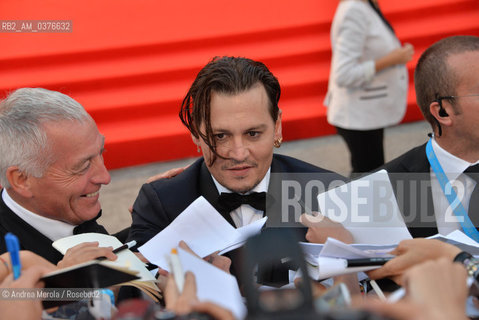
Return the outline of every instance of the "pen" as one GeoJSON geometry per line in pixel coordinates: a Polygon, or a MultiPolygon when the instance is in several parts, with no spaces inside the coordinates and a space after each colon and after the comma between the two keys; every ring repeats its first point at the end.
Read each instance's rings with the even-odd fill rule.
{"type": "Polygon", "coordinates": [[[113,250],[112,252],[116,254],[117,253],[123,250],[132,248],[132,247],[136,245],[136,241],[134,240],[131,241],[113,250]]]}
{"type": "Polygon", "coordinates": [[[374,258],[368,258],[350,259],[346,259],[347,265],[347,267],[351,267],[370,266],[378,266],[383,265],[387,262],[394,258],[395,257],[376,257],[374,258]]]}
{"type": "Polygon", "coordinates": [[[370,283],[373,289],[374,290],[381,301],[387,301],[387,300],[384,294],[379,286],[375,280],[370,280],[370,283]]]}
{"type": "MultiPolygon", "coordinates": [[[[129,242],[120,246],[120,247],[115,248],[112,252],[115,253],[115,254],[127,249],[129,249],[136,245],[136,241],[134,240],[133,240],[129,242]]],[[[108,259],[105,257],[100,257],[95,260],[102,261],[108,259]]]]}
{"type": "Polygon", "coordinates": [[[170,258],[170,268],[173,274],[174,279],[178,289],[179,293],[181,293],[184,285],[184,276],[181,264],[178,255],[177,249],[173,248],[171,251],[170,258]]]}
{"type": "Polygon", "coordinates": [[[11,233],[7,233],[5,236],[5,240],[7,249],[10,255],[11,263],[13,272],[13,276],[15,280],[19,278],[21,274],[21,264],[19,256],[19,243],[18,239],[15,235],[11,233]]]}

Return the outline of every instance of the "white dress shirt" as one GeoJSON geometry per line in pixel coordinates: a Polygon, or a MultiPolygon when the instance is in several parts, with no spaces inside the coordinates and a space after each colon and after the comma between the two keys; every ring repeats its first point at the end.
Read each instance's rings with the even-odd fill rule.
{"type": "MultiPolygon", "coordinates": [[[[433,137],[432,142],[432,146],[438,160],[451,184],[455,190],[459,199],[467,213],[471,194],[474,189],[476,182],[472,179],[463,173],[468,167],[479,163],[479,161],[475,163],[470,163],[453,155],[441,147],[433,137]]],[[[431,167],[430,171],[431,177],[431,187],[435,216],[439,233],[445,235],[456,230],[462,230],[461,226],[450,205],[441,187],[435,174],[431,167]]]]}
{"type": "Polygon", "coordinates": [[[61,221],[48,218],[41,216],[30,211],[24,208],[13,200],[9,195],[5,188],[2,193],[2,198],[7,207],[9,207],[16,215],[52,241],[55,241],[61,238],[73,235],[73,230],[76,226],[61,221]]]}
{"type": "MultiPolygon", "coordinates": [[[[264,212],[256,209],[249,205],[244,204],[229,213],[237,228],[247,225],[262,218],[264,212]]],[[[244,194],[248,194],[254,192],[267,192],[268,187],[270,178],[270,168],[265,176],[257,186],[252,190],[244,194]]],[[[220,195],[223,192],[229,193],[233,192],[223,186],[212,176],[214,182],[216,186],[220,195]]]]}

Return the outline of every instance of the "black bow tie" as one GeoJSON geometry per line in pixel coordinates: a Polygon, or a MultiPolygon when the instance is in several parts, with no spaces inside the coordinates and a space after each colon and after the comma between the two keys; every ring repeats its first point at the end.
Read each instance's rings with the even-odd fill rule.
{"type": "Polygon", "coordinates": [[[241,206],[243,204],[247,204],[258,210],[265,211],[266,205],[266,192],[254,192],[247,195],[243,195],[236,193],[221,193],[218,199],[218,203],[226,210],[230,212],[241,206]]]}

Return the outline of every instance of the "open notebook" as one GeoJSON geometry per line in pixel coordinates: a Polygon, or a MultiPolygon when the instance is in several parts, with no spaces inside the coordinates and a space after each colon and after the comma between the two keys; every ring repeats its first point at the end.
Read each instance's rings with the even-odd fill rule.
{"type": "MultiPolygon", "coordinates": [[[[130,250],[126,249],[121,251],[117,254],[118,258],[116,261],[105,260],[101,262],[102,264],[109,265],[114,267],[127,269],[136,272],[139,278],[138,280],[129,281],[120,285],[130,285],[139,288],[155,300],[158,301],[161,295],[156,284],[156,279],[141,260],[130,250]]],[[[123,244],[118,239],[113,236],[97,233],[84,233],[63,238],[53,242],[52,246],[63,254],[70,248],[84,242],[98,241],[100,247],[106,247],[110,246],[116,248],[123,244]]]]}
{"type": "MultiPolygon", "coordinates": [[[[126,268],[122,268],[110,265],[100,261],[93,260],[87,262],[64,268],[45,274],[41,279],[44,283],[46,288],[104,288],[139,279],[137,272],[126,268]]],[[[49,308],[69,303],[77,299],[61,295],[58,299],[43,300],[43,304],[44,308],[49,308]]]]}

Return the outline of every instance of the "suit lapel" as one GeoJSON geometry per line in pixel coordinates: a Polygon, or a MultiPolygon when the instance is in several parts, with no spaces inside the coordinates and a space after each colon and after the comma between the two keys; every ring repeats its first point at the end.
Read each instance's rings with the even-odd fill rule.
{"type": "Polygon", "coordinates": [[[8,232],[14,233],[19,239],[21,249],[31,251],[41,256],[51,262],[55,264],[63,258],[62,254],[52,247],[52,241],[27,223],[8,208],[1,198],[0,196],[1,225],[8,232]]]}
{"type": "Polygon", "coordinates": [[[414,238],[419,237],[427,237],[438,233],[437,226],[435,219],[433,199],[431,190],[430,169],[430,165],[426,155],[426,143],[410,151],[409,156],[405,158],[402,164],[405,170],[400,173],[391,173],[397,177],[391,178],[401,211],[405,217],[406,223],[411,234],[414,238]],[[398,186],[402,189],[402,195],[398,195],[398,186]],[[399,180],[404,184],[401,187],[399,180]]]}
{"type": "Polygon", "coordinates": [[[416,148],[414,152],[412,157],[408,157],[406,161],[404,163],[405,166],[409,172],[413,172],[430,173],[430,165],[426,155],[426,144],[424,144],[417,148],[416,148]]]}
{"type": "Polygon", "coordinates": [[[218,202],[218,198],[219,194],[210,173],[207,168],[205,163],[203,162],[200,168],[200,175],[199,184],[200,194],[228,221],[232,226],[236,228],[233,220],[229,212],[222,207],[218,202]]]}
{"type": "Polygon", "coordinates": [[[270,179],[268,187],[268,196],[266,206],[266,210],[264,214],[268,219],[266,223],[266,227],[278,227],[281,223],[282,216],[280,204],[281,202],[280,195],[281,197],[281,179],[279,179],[279,174],[285,171],[281,163],[273,156],[271,167],[271,172],[270,179]]]}

